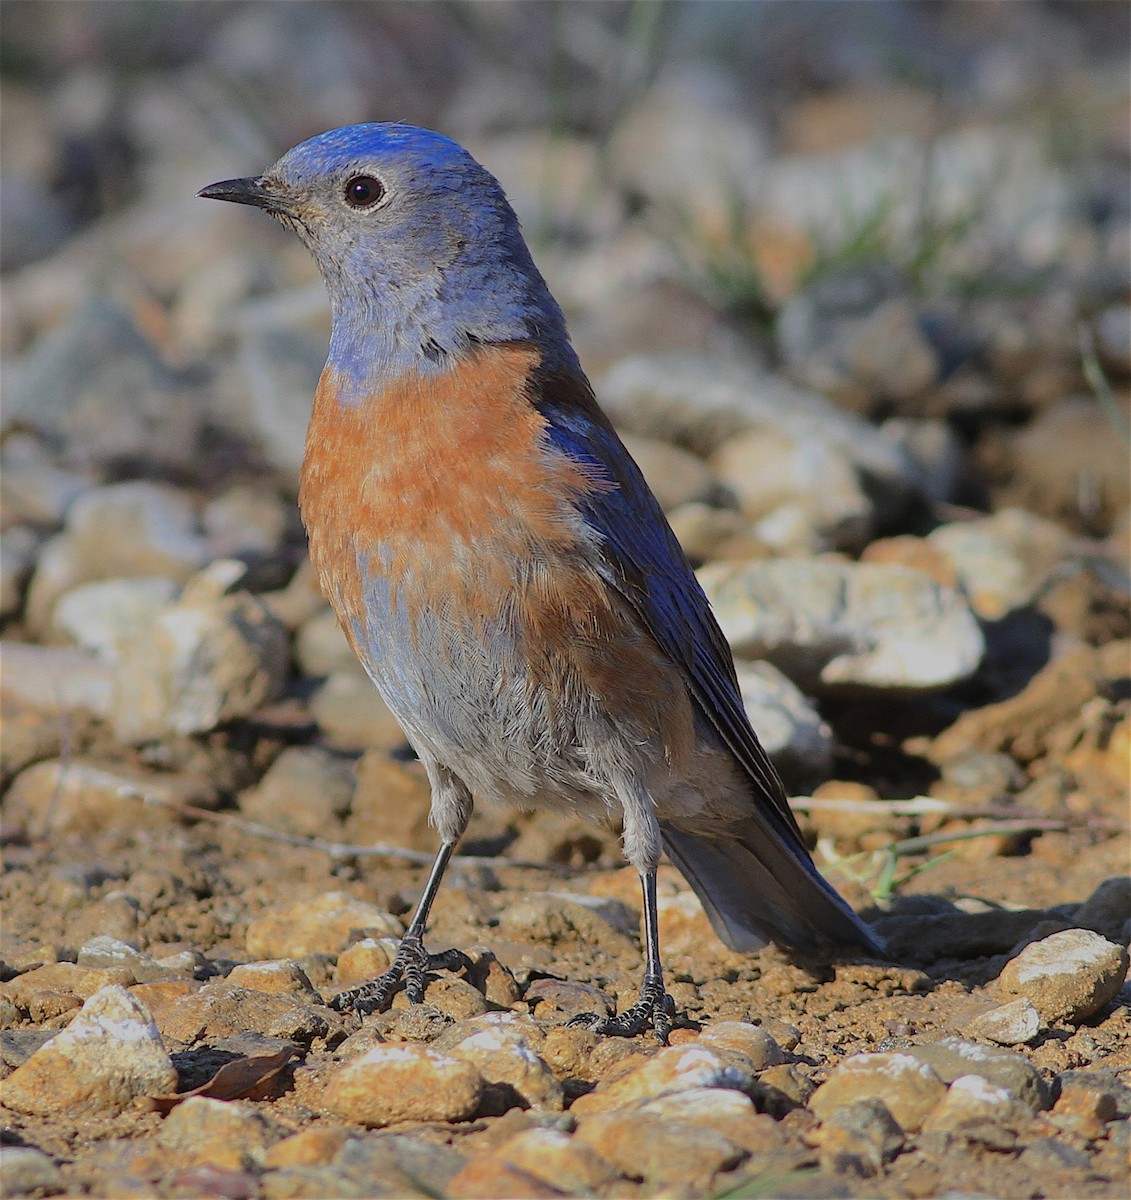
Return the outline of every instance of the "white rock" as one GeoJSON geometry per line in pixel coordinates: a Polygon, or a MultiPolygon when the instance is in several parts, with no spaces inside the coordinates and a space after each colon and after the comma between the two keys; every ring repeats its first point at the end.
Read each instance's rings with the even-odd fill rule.
{"type": "MultiPolygon", "coordinates": [[[[712,456],[711,464],[721,480],[735,492],[745,514],[752,519],[764,518],[787,505],[801,508],[823,547],[858,548],[867,543],[873,531],[874,506],[848,449],[827,440],[802,441],[781,430],[754,430],[726,440],[712,456]]],[[[772,539],[773,526],[757,526],[760,536],[776,549],[779,543],[772,539]]]]}
{"type": "Polygon", "coordinates": [[[474,1115],[481,1099],[484,1083],[481,1075],[471,1063],[437,1053],[428,1047],[407,1043],[378,1045],[341,1068],[332,1076],[323,1094],[323,1104],[337,1116],[369,1126],[382,1126],[405,1120],[430,1121],[458,1121],[474,1115]]]}
{"type": "Polygon", "coordinates": [[[167,484],[141,480],[89,489],[72,503],[63,533],[51,539],[42,550],[27,598],[27,621],[34,632],[44,629],[59,596],[81,583],[95,580],[158,575],[181,583],[209,560],[211,553],[206,540],[199,535],[194,503],[188,494],[167,484]]]}
{"type": "Polygon", "coordinates": [[[102,580],[79,585],[64,594],[56,603],[51,622],[52,631],[61,634],[102,661],[113,664],[118,660],[121,639],[133,637],[157,611],[172,601],[178,589],[171,579],[160,576],[102,580]]]}
{"type": "Polygon", "coordinates": [[[751,1087],[754,1072],[749,1060],[743,1055],[699,1045],[691,1044],[667,1047],[649,1058],[642,1064],[608,1084],[602,1084],[593,1092],[575,1102],[574,1111],[580,1115],[608,1112],[645,1101],[655,1100],[673,1093],[684,1093],[692,1089],[715,1088],[745,1090],[751,1087]]]}
{"type": "Polygon", "coordinates": [[[562,1086],[548,1065],[529,1044],[521,1031],[501,1023],[496,1028],[479,1030],[448,1049],[450,1056],[473,1064],[488,1083],[509,1085],[532,1107],[538,1109],[561,1110],[564,1105],[562,1086]]]}
{"type": "Polygon", "coordinates": [[[645,1113],[650,1113],[673,1120],[684,1121],[696,1124],[708,1124],[735,1117],[745,1118],[755,1113],[756,1109],[750,1097],[739,1091],[728,1088],[710,1087],[693,1087],[643,1101],[636,1110],[645,1113]]]}
{"type": "Polygon", "coordinates": [[[1031,602],[1051,571],[1062,563],[1068,548],[1069,534],[1063,527],[1021,509],[1007,508],[979,520],[955,522],[933,529],[926,539],[951,561],[976,613],[985,619],[995,620],[1031,602]]]}
{"type": "Polygon", "coordinates": [[[217,595],[232,574],[224,575],[226,565],[243,571],[241,565],[220,559],[201,575],[199,586],[186,588],[181,600],[160,610],[123,645],[115,680],[111,718],[117,738],[129,743],[139,743],[172,733],[189,734],[207,731],[226,721],[250,714],[277,695],[289,667],[288,641],[285,629],[260,599],[247,593],[217,595]]]}
{"type": "Polygon", "coordinates": [[[996,983],[1002,992],[1027,997],[1049,1026],[1067,1022],[1075,1025],[1088,1018],[1116,996],[1128,972],[1128,950],[1089,930],[1069,928],[1027,946],[1004,967],[996,983]]]}
{"type": "Polygon", "coordinates": [[[42,1116],[64,1113],[119,1113],[137,1096],[167,1094],[176,1090],[177,1074],[149,1012],[122,985],[109,985],[92,994],[67,1028],[45,1043],[0,1085],[0,1096],[10,1109],[42,1116]]]}
{"type": "Polygon", "coordinates": [[[949,1037],[935,1042],[909,1047],[906,1054],[932,1069],[942,1081],[949,1084],[963,1076],[977,1075],[996,1088],[1003,1089],[1031,1112],[1047,1107],[1047,1089],[1038,1071],[1024,1055],[998,1046],[972,1042],[961,1038],[949,1037]]]}
{"type": "Polygon", "coordinates": [[[77,649],[4,641],[0,645],[0,686],[5,696],[17,703],[47,713],[60,713],[82,708],[99,717],[106,717],[110,711],[114,682],[113,667],[99,661],[92,655],[77,649]]]}
{"type": "Polygon", "coordinates": [[[619,428],[684,445],[695,452],[708,457],[729,438],[752,431],[777,431],[798,446],[829,446],[843,453],[867,482],[883,513],[898,509],[915,490],[915,471],[905,452],[865,420],[835,406],[820,394],[797,387],[774,375],[740,362],[721,363],[717,358],[688,354],[662,354],[624,358],[607,373],[597,389],[602,405],[619,428]]]}
{"type": "Polygon", "coordinates": [[[903,1131],[910,1133],[918,1130],[945,1094],[945,1086],[933,1069],[908,1054],[894,1052],[858,1054],[843,1060],[836,1066],[826,1082],[813,1093],[808,1105],[822,1122],[843,1106],[862,1099],[880,1099],[886,1106],[903,1131]]]}
{"type": "Polygon", "coordinates": [[[927,1120],[925,1127],[927,1131],[954,1129],[971,1122],[1020,1120],[1029,1117],[1029,1109],[1017,1102],[1008,1090],[990,1083],[983,1076],[972,1074],[958,1077],[951,1083],[946,1095],[927,1120]]]}
{"type": "Polygon", "coordinates": [[[736,660],[736,668],[744,706],[763,746],[779,770],[789,777],[807,779],[815,776],[825,776],[831,767],[834,744],[832,731],[802,691],[785,675],[770,663],[736,660]]]}
{"type": "Polygon", "coordinates": [[[983,1038],[1004,1045],[1017,1045],[1032,1041],[1041,1029],[1041,1016],[1028,998],[1022,997],[981,1014],[969,1022],[965,1031],[969,1036],[983,1038]]]}
{"type": "Polygon", "coordinates": [[[984,653],[984,639],[978,624],[963,598],[917,571],[894,565],[819,560],[715,563],[700,569],[699,578],[736,656],[769,660],[806,691],[835,691],[839,689],[928,690],[947,687],[974,674],[984,653]]]}

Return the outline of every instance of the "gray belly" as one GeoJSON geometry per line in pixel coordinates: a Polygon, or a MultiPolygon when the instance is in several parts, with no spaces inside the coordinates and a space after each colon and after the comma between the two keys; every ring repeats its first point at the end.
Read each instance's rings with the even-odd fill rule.
{"type": "MultiPolygon", "coordinates": [[[[367,579],[364,621],[351,628],[364,667],[422,759],[446,768],[466,784],[476,800],[526,809],[553,808],[591,817],[620,816],[624,794],[642,786],[658,819],[695,819],[725,825],[742,816],[750,802],[750,782],[699,712],[694,712],[678,669],[651,658],[657,681],[630,680],[630,687],[656,681],[673,705],[686,707],[695,727],[690,748],[674,758],[657,723],[634,721],[587,687],[565,652],[555,657],[525,652],[512,622],[504,616],[469,618],[465,607],[408,609],[403,600],[393,603],[389,581],[379,571],[367,579]]],[[[575,643],[587,635],[578,628],[575,643]]]]}
{"type": "Polygon", "coordinates": [[[364,667],[418,753],[449,769],[464,781],[478,800],[527,808],[568,808],[599,816],[616,804],[603,764],[613,755],[636,759],[643,747],[624,745],[622,735],[598,698],[587,691],[567,668],[535,671],[519,649],[516,637],[503,619],[468,620],[466,616],[416,610],[409,621],[404,605],[389,606],[387,589],[376,583],[374,599],[385,603],[368,603],[365,627],[353,629],[364,667]]]}

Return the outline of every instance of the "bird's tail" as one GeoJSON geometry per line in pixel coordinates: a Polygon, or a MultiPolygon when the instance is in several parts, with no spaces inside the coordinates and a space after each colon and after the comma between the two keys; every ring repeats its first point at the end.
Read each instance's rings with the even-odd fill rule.
{"type": "Polygon", "coordinates": [[[884,952],[882,941],[851,909],[819,873],[802,846],[794,847],[766,824],[753,817],[725,839],[708,838],[662,823],[661,828],[667,853],[696,891],[719,938],[731,948],[740,951],[758,950],[770,940],[795,951],[826,953],[836,947],[857,947],[882,958],[884,952]]]}

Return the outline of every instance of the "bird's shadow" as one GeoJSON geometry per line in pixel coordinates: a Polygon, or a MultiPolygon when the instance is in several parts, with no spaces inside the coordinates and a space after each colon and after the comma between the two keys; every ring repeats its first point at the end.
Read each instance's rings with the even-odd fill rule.
{"type": "Polygon", "coordinates": [[[996,979],[1007,962],[1021,952],[1025,946],[1061,930],[1078,927],[1075,916],[1086,900],[1043,908],[1011,909],[985,901],[983,911],[968,912],[942,896],[926,894],[897,897],[886,911],[868,916],[873,928],[885,940],[888,961],[919,969],[936,981],[955,980],[967,987],[982,987],[996,979]]]}

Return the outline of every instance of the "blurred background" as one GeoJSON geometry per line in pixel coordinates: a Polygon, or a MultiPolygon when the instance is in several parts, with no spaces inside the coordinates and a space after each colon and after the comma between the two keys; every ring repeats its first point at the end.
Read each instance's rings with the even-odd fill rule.
{"type": "MultiPolygon", "coordinates": [[[[5,2],[0,10],[0,139],[4,511],[2,616],[10,638],[81,647],[119,672],[122,627],[169,604],[190,575],[218,557],[244,564],[243,587],[271,600],[291,639],[255,697],[311,696],[320,730],[347,747],[389,740],[387,717],[358,720],[376,702],[319,599],[296,604],[306,549],[293,502],[305,426],[329,331],[325,293],[305,249],[262,214],[196,199],[203,184],[262,171],[292,144],[337,124],[379,119],[425,124],[461,140],[504,184],[600,396],[650,479],[743,657],[771,660],[792,682],[758,726],[783,723],[782,767],[803,783],[840,768],[865,775],[876,767],[875,729],[903,721],[934,733],[968,708],[1015,693],[1062,646],[1126,637],[1131,240],[1128,5],[1122,3],[664,0],[382,3],[5,2]],[[734,564],[779,567],[800,570],[908,567],[969,609],[966,631],[923,626],[923,602],[888,582],[857,610],[799,621],[783,648],[765,629],[750,633],[720,580],[734,564]],[[828,667],[850,643],[872,654],[883,622],[908,634],[886,663],[828,667]],[[800,625],[827,631],[820,648],[798,643],[800,625]],[[339,693],[309,683],[354,671],[339,693]],[[118,584],[158,575],[156,591],[118,584]]],[[[118,709],[115,737],[136,745],[169,729],[168,695],[145,720],[118,709]]],[[[822,594],[817,576],[797,575],[754,605],[788,608],[822,594]]],[[[924,781],[894,749],[898,770],[872,783],[905,790],[924,781]]],[[[230,695],[191,729],[229,721],[240,706],[230,695]]],[[[749,705],[767,681],[747,676],[749,705]]]]}
{"type": "MultiPolygon", "coordinates": [[[[1078,320],[1093,321],[1097,355],[1114,370],[1127,368],[1126,292],[1128,268],[1128,8],[1125,4],[796,0],[564,2],[304,3],[6,2],[1,13],[3,352],[18,356],[90,296],[112,294],[146,325],[170,365],[217,364],[243,299],[270,299],[314,324],[323,308],[306,255],[277,229],[193,199],[196,188],[216,178],[258,172],[296,141],[335,125],[376,118],[426,124],[463,141],[504,183],[594,376],[634,349],[707,349],[755,356],[871,416],[939,411],[962,417],[1042,407],[1081,387],[1078,320]],[[887,309],[884,364],[837,344],[838,322],[910,298],[910,310],[887,309]]],[[[7,401],[23,411],[21,387],[7,401]]]]}

